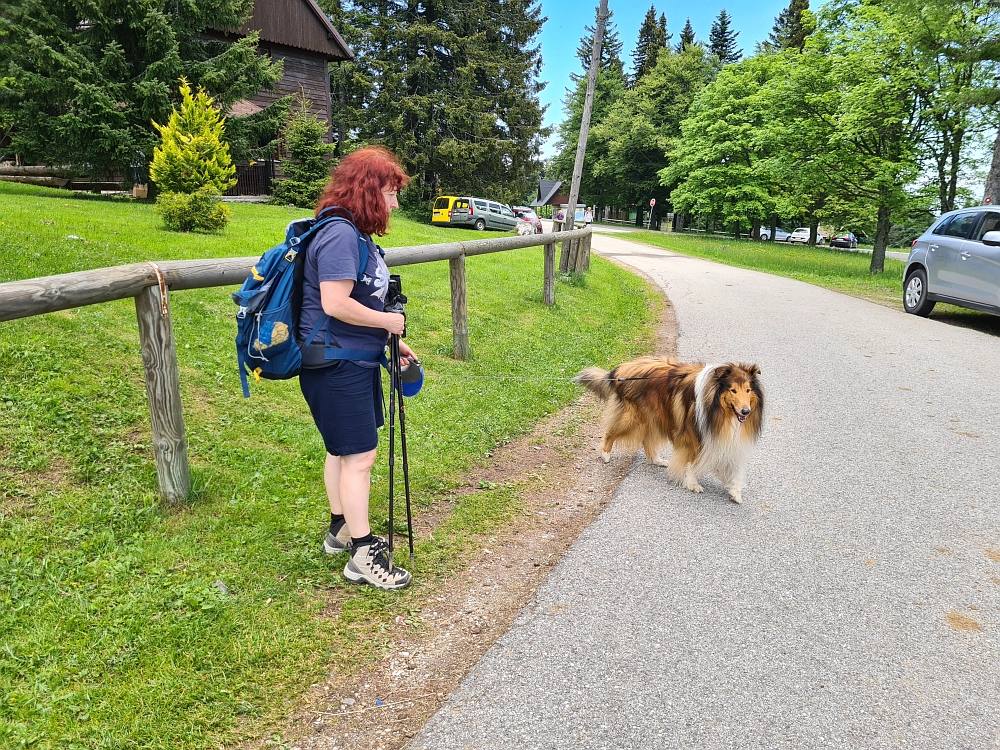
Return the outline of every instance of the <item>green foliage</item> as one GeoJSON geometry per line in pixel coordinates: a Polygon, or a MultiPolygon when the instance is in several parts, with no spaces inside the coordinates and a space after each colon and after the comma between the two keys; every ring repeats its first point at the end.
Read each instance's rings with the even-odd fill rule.
{"type": "Polygon", "coordinates": [[[283,137],[289,157],[282,160],[281,168],[286,177],[276,184],[272,197],[272,202],[314,208],[329,177],[332,164],[326,159],[335,147],[324,141],[326,127],[308,108],[308,101],[300,100],[298,108],[288,122],[284,130],[283,137]]]}
{"type": "Polygon", "coordinates": [[[655,197],[659,206],[664,206],[671,187],[660,183],[659,172],[670,163],[666,155],[673,139],[681,135],[681,125],[695,96],[710,82],[716,73],[718,62],[699,45],[694,45],[681,53],[662,53],[653,69],[612,105],[591,130],[594,160],[591,166],[594,181],[601,185],[603,198],[615,205],[648,204],[649,199],[655,197]]]}
{"type": "Polygon", "coordinates": [[[739,61],[743,54],[742,50],[737,48],[737,38],[740,33],[731,28],[732,18],[723,7],[712,25],[709,38],[709,51],[717,56],[723,65],[739,61]]]}
{"type": "Polygon", "coordinates": [[[400,199],[405,208],[423,207],[438,194],[485,194],[511,203],[535,192],[541,167],[539,152],[545,132],[538,94],[544,84],[538,83],[541,61],[536,39],[544,19],[535,0],[492,0],[473,6],[466,3],[398,4],[375,0],[358,0],[342,8],[333,0],[322,0],[325,7],[341,20],[341,30],[357,56],[355,62],[332,71],[338,154],[352,149],[354,140],[383,145],[399,155],[412,180],[400,199]]]}
{"type": "Polygon", "coordinates": [[[191,193],[171,192],[165,191],[158,194],[155,203],[156,212],[161,216],[167,228],[176,231],[185,231],[202,230],[211,232],[221,230],[228,222],[230,214],[228,207],[220,201],[219,194],[210,187],[203,187],[191,193]]]}
{"type": "Polygon", "coordinates": [[[28,163],[55,164],[98,179],[124,173],[135,161],[146,162],[158,139],[150,121],[163,121],[172,109],[176,81],[182,76],[215,96],[223,110],[281,79],[281,66],[258,54],[256,33],[234,43],[211,40],[202,33],[207,29],[239,28],[252,12],[253,0],[214,0],[208,3],[185,2],[164,5],[160,0],[133,0],[127,3],[79,2],[72,0],[7,0],[0,15],[0,119],[9,118],[14,122],[11,149],[28,163]]]}
{"type": "MultiPolygon", "coordinates": [[[[589,363],[607,366],[649,351],[654,301],[644,281],[596,256],[585,288],[558,283],[555,308],[541,305],[541,247],[469,258],[468,298],[472,361],[452,360],[449,274],[446,261],[404,267],[409,341],[429,374],[421,394],[406,403],[409,464],[415,518],[443,519],[434,531],[418,534],[414,586],[391,596],[343,582],[344,557],[325,556],[319,547],[328,518],[322,478],[323,445],[295,382],[270,381],[247,403],[241,395],[233,354],[234,306],[223,288],[172,292],[170,296],[195,493],[183,508],[165,509],[155,498],[156,480],[133,302],[124,300],[6,324],[0,328],[0,479],[4,495],[0,526],[0,746],[7,748],[163,748],[190,750],[254,744],[297,709],[312,683],[336,673],[354,681],[386,652],[397,615],[418,621],[438,588],[455,580],[485,541],[516,521],[522,496],[538,486],[516,484],[453,494],[498,446],[531,431],[534,423],[580,396],[567,378],[589,363]],[[513,388],[509,381],[464,377],[501,374],[523,377],[513,388]]],[[[276,206],[235,204],[233,228],[223,236],[164,232],[148,204],[80,199],[60,191],[0,182],[0,269],[0,281],[150,260],[258,255],[284,236],[285,225],[303,212],[276,206]],[[66,252],[66,234],[84,237],[66,252]]],[[[483,238],[484,233],[419,225],[394,216],[387,246],[483,238]]],[[[373,477],[372,516],[376,533],[386,533],[387,437],[384,430],[373,477]]]]}
{"type": "Polygon", "coordinates": [[[650,5],[639,31],[635,48],[632,54],[633,68],[633,84],[637,82],[655,67],[659,54],[669,51],[669,40],[673,37],[667,33],[667,23],[665,15],[661,13],[658,22],[656,17],[655,6],[650,5]]]}
{"type": "MultiPolygon", "coordinates": [[[[567,91],[563,102],[565,118],[558,128],[557,154],[549,164],[550,177],[567,181],[572,177],[585,101],[594,29],[587,25],[587,34],[581,41],[577,54],[583,72],[570,74],[575,88],[567,91]]],[[[621,99],[628,87],[622,62],[619,56],[621,46],[613,19],[613,12],[609,11],[595,87],[591,116],[592,127],[601,121],[613,104],[621,99]]],[[[599,179],[585,166],[579,194],[590,204],[606,204],[615,193],[607,183],[599,179]]],[[[595,164],[606,152],[606,144],[588,137],[585,159],[585,165],[595,164]]]]}
{"type": "Polygon", "coordinates": [[[679,41],[675,46],[674,51],[679,53],[684,51],[698,43],[696,39],[694,30],[689,17],[688,17],[679,37],[679,41]]]}
{"type": "Polygon", "coordinates": [[[173,110],[166,125],[153,124],[161,136],[161,145],[154,149],[150,173],[151,178],[161,191],[187,193],[208,189],[220,194],[235,184],[235,169],[229,154],[229,146],[222,140],[225,124],[224,119],[213,106],[213,100],[203,89],[193,95],[187,82],[181,78],[180,93],[182,97],[180,110],[173,110]]]}
{"type": "Polygon", "coordinates": [[[766,50],[802,50],[809,35],[813,33],[816,27],[815,18],[809,9],[809,0],[790,0],[789,6],[781,12],[776,19],[768,39],[764,44],[766,50]]]}

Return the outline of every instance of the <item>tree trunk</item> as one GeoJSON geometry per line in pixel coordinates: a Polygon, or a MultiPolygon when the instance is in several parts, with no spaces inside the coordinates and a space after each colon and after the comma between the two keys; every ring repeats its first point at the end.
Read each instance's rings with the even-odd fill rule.
{"type": "Polygon", "coordinates": [[[808,246],[816,246],[817,242],[818,234],[818,229],[819,221],[815,220],[810,223],[810,234],[808,242],[808,246]]]}
{"type": "Polygon", "coordinates": [[[777,214],[772,214],[771,218],[769,240],[772,243],[776,241],[777,225],[778,219],[777,214]]]}
{"type": "Polygon", "coordinates": [[[684,225],[685,215],[681,212],[677,212],[674,214],[673,231],[679,233],[683,231],[684,225]]]}
{"type": "Polygon", "coordinates": [[[1000,204],[1000,128],[998,131],[993,148],[992,163],[987,178],[983,200],[983,204],[991,204],[995,205],[1000,204]]]}
{"type": "Polygon", "coordinates": [[[889,206],[883,205],[878,208],[874,248],[872,255],[870,266],[870,274],[876,274],[883,273],[885,256],[891,224],[890,220],[891,210],[889,206]]]}
{"type": "Polygon", "coordinates": [[[644,224],[643,218],[644,214],[644,207],[640,205],[637,209],[637,212],[635,224],[636,227],[642,228],[644,224]]]}
{"type": "Polygon", "coordinates": [[[751,238],[756,241],[760,239],[761,220],[757,218],[753,218],[751,238]]]}

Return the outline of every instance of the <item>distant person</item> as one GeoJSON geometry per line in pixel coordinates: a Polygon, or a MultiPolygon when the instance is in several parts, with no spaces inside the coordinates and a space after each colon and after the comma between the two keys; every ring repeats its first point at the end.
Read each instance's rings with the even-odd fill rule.
{"type": "MultiPolygon", "coordinates": [[[[400,589],[410,584],[411,574],[398,566],[389,567],[387,540],[373,535],[369,520],[370,473],[375,461],[379,427],[383,426],[382,388],[379,364],[390,334],[403,334],[404,315],[383,310],[389,283],[389,271],[370,235],[385,235],[391,210],[398,208],[397,194],[410,180],[393,154],[382,147],[366,147],[350,153],[336,166],[316,208],[317,214],[336,206],[351,219],[369,249],[366,269],[359,269],[358,236],[352,227],[340,221],[322,229],[308,247],[304,267],[299,331],[310,331],[324,313],[329,316],[304,354],[299,384],[326,447],[324,478],[332,518],[323,548],[328,554],[351,553],[343,574],[351,583],[365,583],[381,589],[400,589]]],[[[400,340],[400,357],[416,359],[411,349],[400,340]]]]}
{"type": "Polygon", "coordinates": [[[591,225],[594,219],[593,210],[589,207],[585,210],[584,219],[585,226],[591,225]]]}
{"type": "Polygon", "coordinates": [[[565,214],[563,210],[559,209],[556,213],[555,217],[555,221],[562,223],[565,221],[565,214]]]}

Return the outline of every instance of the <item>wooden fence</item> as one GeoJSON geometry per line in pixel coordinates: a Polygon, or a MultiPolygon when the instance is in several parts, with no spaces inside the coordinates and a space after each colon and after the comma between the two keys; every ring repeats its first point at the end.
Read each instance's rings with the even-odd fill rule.
{"type": "MultiPolygon", "coordinates": [[[[151,423],[151,432],[161,498],[170,504],[186,500],[190,489],[190,477],[180,393],[180,382],[170,308],[169,292],[241,284],[260,256],[240,258],[150,262],[0,283],[0,322],[132,297],[135,301],[151,423]]],[[[465,360],[470,354],[466,300],[466,257],[543,245],[543,303],[551,306],[555,300],[555,243],[569,244],[589,246],[591,231],[589,227],[564,232],[386,249],[386,262],[391,268],[448,259],[450,268],[454,357],[465,360]]]]}

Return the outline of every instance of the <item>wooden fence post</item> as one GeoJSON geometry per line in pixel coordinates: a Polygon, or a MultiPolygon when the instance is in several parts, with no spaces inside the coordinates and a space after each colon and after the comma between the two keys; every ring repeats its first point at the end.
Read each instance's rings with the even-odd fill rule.
{"type": "Polygon", "coordinates": [[[180,393],[179,375],[166,286],[161,277],[161,285],[146,288],[135,297],[138,324],[151,422],[152,438],[161,498],[169,504],[176,504],[187,499],[190,488],[190,477],[180,393]]]}
{"type": "Polygon", "coordinates": [[[543,297],[543,303],[547,305],[553,305],[555,301],[555,243],[549,243],[544,245],[544,274],[543,297]]]}
{"type": "Polygon", "coordinates": [[[464,254],[449,260],[452,307],[453,347],[455,359],[466,360],[470,357],[470,351],[466,297],[466,258],[464,254]]]}

